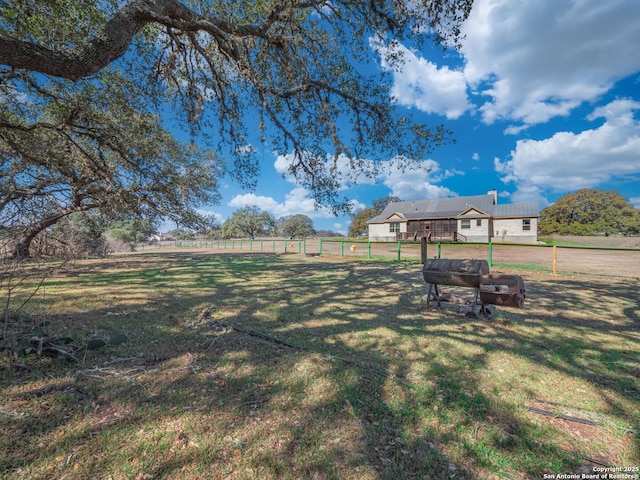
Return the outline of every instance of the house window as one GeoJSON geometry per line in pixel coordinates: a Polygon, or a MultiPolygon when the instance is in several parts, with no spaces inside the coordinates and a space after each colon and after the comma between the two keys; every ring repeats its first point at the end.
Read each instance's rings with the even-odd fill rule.
{"type": "Polygon", "coordinates": [[[477,219],[476,222],[476,226],[480,227],[481,225],[482,227],[482,221],[481,219],[477,219]]]}
{"type": "Polygon", "coordinates": [[[522,222],[522,227],[523,231],[529,231],[531,228],[531,220],[529,219],[523,219],[522,222]]]}
{"type": "Polygon", "coordinates": [[[464,229],[470,229],[470,220],[461,220],[461,228],[464,229]]]}
{"type": "Polygon", "coordinates": [[[400,223],[390,223],[390,232],[392,233],[396,233],[400,232],[400,223]]]}

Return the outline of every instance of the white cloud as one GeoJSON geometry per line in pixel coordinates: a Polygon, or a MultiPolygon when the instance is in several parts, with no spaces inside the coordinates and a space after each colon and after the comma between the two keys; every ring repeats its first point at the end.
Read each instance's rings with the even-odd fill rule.
{"type": "Polygon", "coordinates": [[[640,209],[640,197],[631,197],[633,198],[629,198],[629,202],[636,208],[640,209]]]}
{"type": "Polygon", "coordinates": [[[254,146],[250,144],[246,144],[246,145],[236,147],[235,152],[238,155],[245,156],[249,156],[257,152],[254,146]]]}
{"type": "MultiPolygon", "coordinates": [[[[299,214],[306,215],[311,218],[329,218],[334,217],[329,208],[323,208],[317,209],[313,199],[309,198],[307,189],[300,187],[296,187],[286,194],[283,202],[279,202],[271,197],[261,196],[251,193],[244,194],[235,196],[227,205],[236,208],[243,208],[249,206],[256,206],[261,209],[270,213],[277,218],[284,216],[299,214]]],[[[350,202],[355,210],[364,208],[364,205],[354,199],[350,202]]]]}
{"type": "Polygon", "coordinates": [[[476,152],[474,152],[472,156],[472,158],[474,161],[478,161],[480,158],[479,154],[476,152]]]}
{"type": "Polygon", "coordinates": [[[529,125],[511,125],[506,128],[505,127],[504,134],[507,135],[517,135],[528,128],[529,128],[529,125]]]}
{"type": "Polygon", "coordinates": [[[463,26],[464,39],[460,54],[465,66],[460,70],[438,65],[420,56],[399,43],[379,38],[370,39],[370,46],[380,54],[382,67],[392,72],[394,82],[391,92],[398,104],[455,119],[469,111],[478,109],[487,125],[501,119],[519,123],[506,128],[505,134],[517,134],[531,125],[543,123],[554,117],[565,116],[584,102],[595,101],[612,88],[616,82],[640,70],[640,57],[637,53],[637,46],[640,41],[640,23],[630,19],[640,18],[640,2],[628,0],[610,0],[599,2],[588,2],[584,0],[559,0],[551,1],[529,0],[475,0],[470,16],[463,26]],[[470,88],[482,105],[471,105],[467,92],[470,88]]]}
{"type": "Polygon", "coordinates": [[[421,57],[398,43],[384,44],[381,39],[372,39],[370,44],[382,57],[381,63],[382,67],[392,72],[394,82],[390,93],[397,104],[408,107],[414,107],[423,112],[441,114],[450,119],[457,119],[472,107],[467,98],[467,83],[461,71],[454,70],[446,66],[439,67],[435,64],[421,57]],[[400,64],[391,60],[397,58],[401,58],[400,64]]]}
{"type": "Polygon", "coordinates": [[[207,217],[211,217],[216,220],[216,221],[221,222],[223,221],[223,217],[220,213],[213,211],[202,209],[196,209],[197,213],[199,213],[199,214],[207,217]]]}
{"type": "Polygon", "coordinates": [[[274,167],[277,172],[285,176],[285,178],[293,183],[294,181],[289,175],[289,168],[293,161],[293,154],[277,155],[274,163],[274,167]]]}
{"type": "Polygon", "coordinates": [[[227,205],[231,207],[242,208],[249,206],[256,206],[263,210],[272,211],[278,207],[278,202],[270,197],[256,195],[253,193],[246,193],[248,194],[237,195],[231,199],[231,200],[227,205]]]}
{"type": "Polygon", "coordinates": [[[441,172],[439,164],[432,160],[426,160],[421,163],[421,168],[404,171],[393,163],[390,163],[385,170],[386,171],[383,182],[391,191],[391,195],[396,196],[404,200],[429,199],[456,196],[456,193],[445,187],[440,186],[436,184],[449,177],[463,174],[460,172],[447,170],[441,172]]]}
{"type": "Polygon", "coordinates": [[[525,196],[539,194],[540,189],[550,189],[560,193],[583,188],[590,188],[609,181],[614,178],[630,178],[640,174],[639,154],[640,150],[640,121],[633,116],[634,111],[640,110],[640,102],[624,99],[619,99],[597,109],[587,118],[592,121],[604,118],[604,122],[598,127],[577,133],[569,132],[558,132],[549,138],[541,140],[518,140],[509,160],[502,162],[497,158],[494,163],[496,171],[503,175],[503,182],[515,182],[518,187],[517,195],[525,196]]]}
{"type": "MultiPolygon", "coordinates": [[[[374,162],[367,160],[358,160],[359,164],[364,165],[362,169],[372,172],[376,168],[376,173],[372,178],[365,175],[355,176],[349,166],[347,157],[341,156],[338,160],[333,176],[343,183],[340,188],[346,189],[349,185],[347,181],[361,184],[381,182],[391,190],[391,195],[397,196],[405,200],[448,197],[456,196],[456,193],[445,187],[436,185],[444,180],[451,177],[464,175],[464,172],[454,169],[441,170],[439,163],[431,159],[418,162],[414,168],[402,168],[406,160],[401,157],[396,157],[384,162],[374,162]]],[[[285,175],[285,178],[295,184],[295,180],[288,175],[288,170],[290,163],[293,159],[293,154],[278,155],[274,164],[276,171],[285,175]]],[[[354,212],[365,207],[362,203],[352,203],[354,212]]],[[[327,156],[327,169],[334,158],[327,156]]],[[[298,190],[306,192],[302,187],[294,190],[298,190]]]]}
{"type": "MultiPolygon", "coordinates": [[[[480,108],[486,124],[501,119],[517,120],[527,124],[542,123],[553,117],[567,115],[571,110],[585,101],[593,101],[611,88],[616,81],[640,70],[640,57],[637,53],[637,46],[640,39],[640,23],[632,20],[640,17],[640,2],[624,0],[609,0],[605,2],[587,2],[583,0],[557,0],[553,1],[527,0],[476,0],[469,18],[462,28],[466,38],[461,52],[465,60],[464,75],[477,93],[491,98],[480,108]]],[[[518,133],[517,127],[510,127],[507,133],[518,133]]]]}
{"type": "MultiPolygon", "coordinates": [[[[325,172],[340,183],[339,190],[346,190],[350,185],[357,184],[375,184],[375,173],[376,165],[372,161],[364,159],[349,159],[345,154],[339,155],[337,159],[332,155],[327,154],[325,158],[323,167],[325,172]],[[357,164],[357,168],[352,167],[357,164]]],[[[277,155],[274,165],[275,170],[284,176],[287,181],[296,184],[296,180],[290,173],[290,167],[296,161],[294,153],[277,155]]]]}

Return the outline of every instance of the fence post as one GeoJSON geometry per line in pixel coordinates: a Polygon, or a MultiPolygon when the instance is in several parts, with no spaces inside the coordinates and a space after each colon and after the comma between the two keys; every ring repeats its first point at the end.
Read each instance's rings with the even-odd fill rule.
{"type": "Polygon", "coordinates": [[[341,256],[344,256],[344,241],[341,241],[341,256]]]}
{"type": "Polygon", "coordinates": [[[441,244],[442,243],[438,242],[438,251],[437,258],[440,259],[441,257],[441,244]]]}
{"type": "Polygon", "coordinates": [[[370,259],[371,259],[371,243],[369,240],[368,245],[368,251],[367,258],[370,259]]]}
{"type": "Polygon", "coordinates": [[[322,255],[322,251],[323,241],[321,238],[319,241],[319,255],[322,255]]]}
{"type": "Polygon", "coordinates": [[[492,260],[493,246],[492,242],[489,242],[488,247],[488,263],[489,267],[493,267],[492,260]]]}
{"type": "Polygon", "coordinates": [[[399,241],[397,241],[397,261],[400,262],[401,260],[401,242],[399,241]]]}
{"type": "Polygon", "coordinates": [[[553,244],[552,251],[552,275],[556,277],[557,271],[557,247],[553,244]]]}

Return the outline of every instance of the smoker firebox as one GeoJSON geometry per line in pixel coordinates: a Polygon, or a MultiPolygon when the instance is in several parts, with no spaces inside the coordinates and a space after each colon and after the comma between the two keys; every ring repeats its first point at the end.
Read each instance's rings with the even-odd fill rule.
{"type": "Polygon", "coordinates": [[[429,309],[431,300],[436,300],[439,306],[441,301],[452,301],[454,297],[450,295],[441,294],[439,286],[443,285],[474,288],[474,294],[471,311],[466,314],[468,317],[475,318],[480,314],[487,315],[492,312],[485,305],[495,305],[522,308],[526,297],[524,283],[521,277],[516,275],[490,274],[489,266],[486,260],[425,259],[423,263],[423,278],[429,286],[427,297],[427,305],[429,309]]]}

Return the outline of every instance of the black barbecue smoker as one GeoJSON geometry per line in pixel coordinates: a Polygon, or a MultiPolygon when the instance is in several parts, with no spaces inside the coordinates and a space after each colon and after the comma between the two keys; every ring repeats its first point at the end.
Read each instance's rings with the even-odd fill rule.
{"type": "Polygon", "coordinates": [[[427,296],[427,308],[430,308],[430,301],[436,301],[439,308],[442,302],[454,302],[458,300],[454,295],[444,293],[439,290],[441,285],[473,288],[474,292],[471,310],[465,316],[469,318],[478,318],[478,314],[486,316],[492,313],[485,305],[497,305],[510,307],[523,308],[526,293],[523,280],[519,275],[491,274],[487,260],[427,259],[426,239],[422,239],[422,250],[423,278],[429,286],[427,296]]]}

